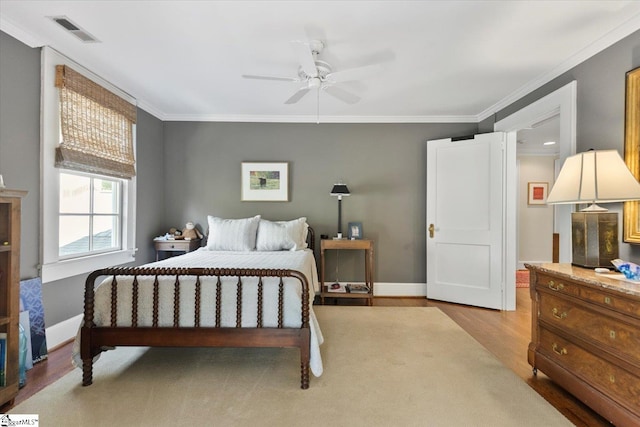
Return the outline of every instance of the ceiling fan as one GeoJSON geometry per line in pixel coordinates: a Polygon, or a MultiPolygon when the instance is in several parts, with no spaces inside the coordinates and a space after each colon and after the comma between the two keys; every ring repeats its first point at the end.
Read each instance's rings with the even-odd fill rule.
{"type": "Polygon", "coordinates": [[[242,74],[243,78],[250,79],[284,81],[302,83],[301,87],[283,103],[288,104],[294,104],[301,100],[306,94],[313,90],[317,90],[319,103],[319,93],[322,91],[348,104],[355,104],[362,98],[336,85],[340,83],[357,80],[373,75],[380,71],[380,64],[376,64],[338,71],[334,71],[330,64],[318,58],[326,45],[320,40],[312,40],[310,41],[291,41],[292,45],[298,58],[299,64],[296,77],[285,77],[258,75],[242,74]]]}

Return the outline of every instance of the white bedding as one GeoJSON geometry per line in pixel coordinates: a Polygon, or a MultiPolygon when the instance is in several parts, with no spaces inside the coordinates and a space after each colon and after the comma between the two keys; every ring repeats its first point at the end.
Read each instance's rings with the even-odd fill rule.
{"type": "MultiPolygon", "coordinates": [[[[322,374],[323,368],[319,347],[324,340],[312,307],[313,298],[319,287],[315,260],[311,250],[261,252],[255,251],[240,252],[216,251],[201,248],[187,254],[148,264],[144,267],[185,267],[285,269],[297,270],[305,274],[309,283],[311,344],[310,353],[310,370],[317,377],[322,374]]],[[[284,281],[284,309],[283,322],[285,327],[299,327],[301,323],[300,285],[298,279],[287,277],[284,281]]],[[[201,277],[201,326],[215,326],[215,277],[201,277]]],[[[257,287],[248,285],[257,282],[257,278],[243,278],[243,292],[242,327],[253,327],[257,326],[257,287]]],[[[235,327],[236,321],[235,307],[237,277],[222,280],[222,303],[221,326],[226,327],[235,327]]],[[[159,277],[160,291],[159,326],[173,326],[173,290],[175,277],[159,277]]],[[[110,325],[110,307],[111,277],[103,281],[96,289],[94,311],[94,323],[99,326],[110,325]]],[[[194,326],[194,302],[195,278],[180,278],[183,285],[180,297],[180,326],[194,326]]],[[[139,280],[138,317],[138,326],[152,326],[152,280],[139,280]]],[[[131,280],[118,279],[118,326],[131,326],[131,280]]],[[[277,301],[279,277],[263,278],[264,288],[263,301],[277,301]]],[[[264,310],[263,327],[277,327],[277,304],[263,304],[264,310]]],[[[75,365],[81,368],[79,333],[74,344],[73,357],[75,365]]]]}

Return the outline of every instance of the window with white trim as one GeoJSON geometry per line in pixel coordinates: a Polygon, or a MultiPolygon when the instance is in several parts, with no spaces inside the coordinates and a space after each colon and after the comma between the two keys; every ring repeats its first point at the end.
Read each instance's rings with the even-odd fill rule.
{"type": "Polygon", "coordinates": [[[48,282],[90,272],[96,269],[135,261],[135,192],[136,188],[135,169],[135,100],[109,83],[46,46],[43,50],[41,170],[42,174],[42,281],[48,282]]]}

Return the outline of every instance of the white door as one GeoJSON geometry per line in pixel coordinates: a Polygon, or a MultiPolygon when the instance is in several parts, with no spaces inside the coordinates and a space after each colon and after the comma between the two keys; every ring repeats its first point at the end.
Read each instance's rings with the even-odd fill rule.
{"type": "Polygon", "coordinates": [[[509,282],[515,282],[515,272],[513,281],[505,280],[505,251],[506,243],[506,181],[507,161],[506,150],[507,134],[500,132],[488,134],[477,135],[472,139],[454,141],[450,139],[427,141],[427,298],[496,309],[511,309],[505,298],[505,288],[509,282]]]}

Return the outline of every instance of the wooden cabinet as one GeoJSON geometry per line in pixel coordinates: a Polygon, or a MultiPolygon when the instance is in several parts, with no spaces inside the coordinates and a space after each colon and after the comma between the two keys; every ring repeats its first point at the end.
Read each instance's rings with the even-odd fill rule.
{"type": "Polygon", "coordinates": [[[531,271],[532,323],[532,339],[528,351],[528,360],[536,373],[538,369],[617,426],[640,426],[640,284],[611,278],[604,274],[597,274],[592,270],[565,264],[525,265],[531,271]]]}
{"type": "Polygon", "coordinates": [[[26,195],[26,191],[0,189],[0,335],[6,338],[6,367],[4,385],[0,385],[0,406],[8,402],[12,402],[18,392],[19,386],[19,313],[20,262],[20,235],[21,199],[26,195]]]}
{"type": "Polygon", "coordinates": [[[156,252],[156,261],[159,261],[159,252],[189,252],[195,250],[199,248],[201,244],[201,240],[197,239],[187,240],[182,239],[178,240],[155,240],[154,244],[156,252]]]}
{"type": "Polygon", "coordinates": [[[372,305],[372,301],[374,293],[373,270],[373,250],[374,248],[373,241],[364,239],[360,240],[332,239],[322,239],[320,247],[321,250],[320,257],[321,264],[320,269],[321,301],[324,305],[324,297],[341,298],[367,298],[368,305],[372,305]],[[363,250],[365,255],[365,269],[364,273],[365,283],[369,289],[369,293],[343,293],[329,292],[328,285],[325,285],[325,250],[363,250]]]}

